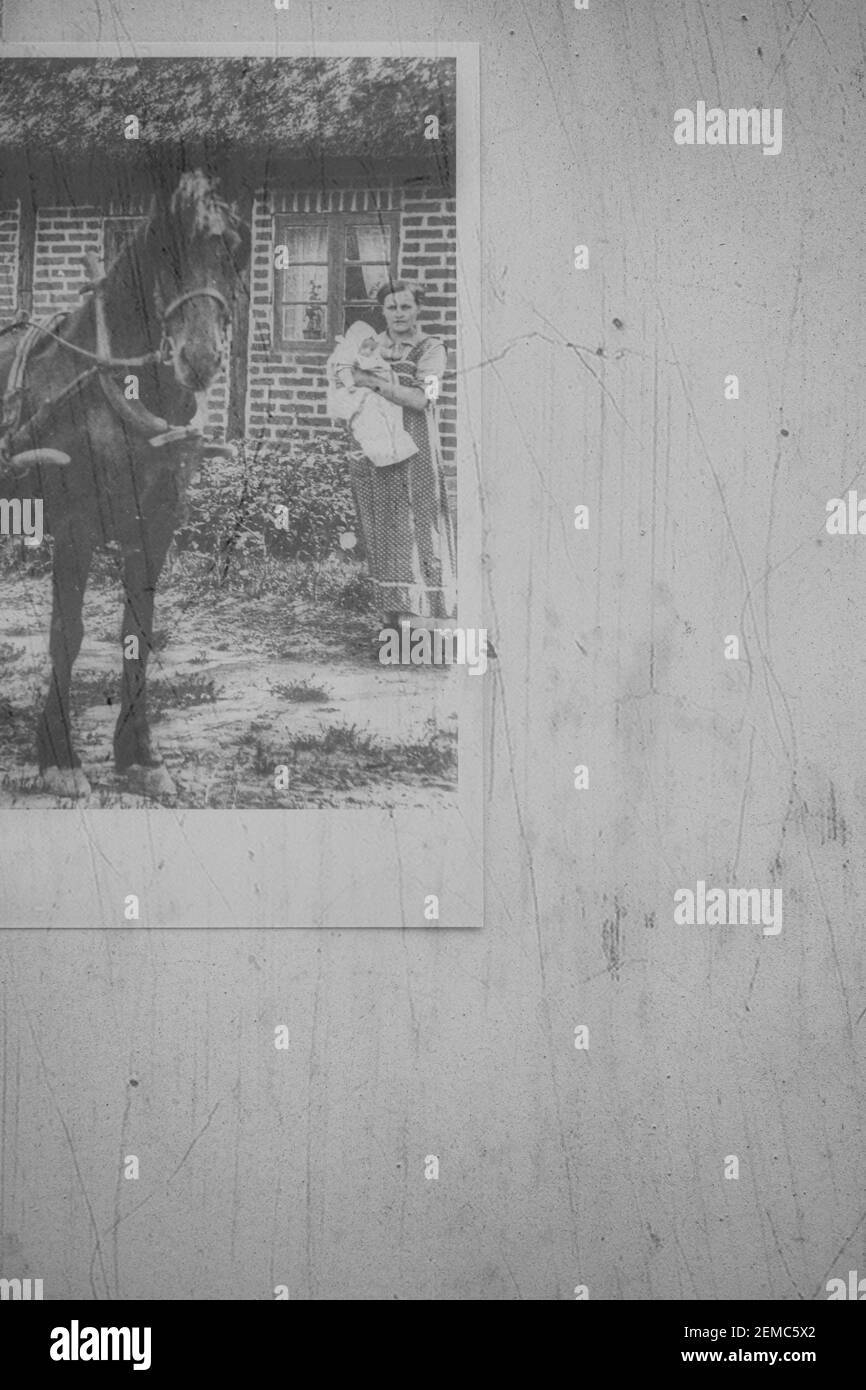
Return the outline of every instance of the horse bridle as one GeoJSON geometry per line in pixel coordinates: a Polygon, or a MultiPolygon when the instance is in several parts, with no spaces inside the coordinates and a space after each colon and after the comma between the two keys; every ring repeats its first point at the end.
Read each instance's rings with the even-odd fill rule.
{"type": "Polygon", "coordinates": [[[173,362],[174,352],[167,330],[170,318],[185,303],[201,297],[211,298],[220,305],[224,316],[224,341],[226,336],[226,329],[231,321],[232,313],[229,303],[219,291],[209,287],[203,287],[186,291],[174,298],[161,314],[162,333],[159,351],[155,358],[165,364],[173,362]]]}
{"type": "MultiPolygon", "coordinates": [[[[104,272],[96,253],[88,252],[84,258],[89,278],[81,292],[93,295],[96,333],[96,353],[72,344],[55,332],[68,315],[62,313],[42,322],[21,323],[27,329],[18,349],[3,399],[3,419],[0,434],[0,457],[20,466],[30,462],[69,463],[69,457],[58,450],[18,450],[18,444],[35,438],[38,427],[45,425],[58,407],[95,375],[112,410],[135,432],[145,437],[153,448],[176,442],[202,441],[204,419],[201,404],[195,418],[200,422],[177,426],[153,414],[140,400],[128,400],[111,376],[112,371],[156,364],[173,365],[175,350],[168,330],[171,318],[184,304],[198,298],[211,298],[223,310],[223,353],[227,344],[232,310],[224,295],[212,287],[193,288],[174,297],[160,314],[161,339],[159,348],[137,357],[114,357],[111,352],[110,337],[103,298],[104,272]],[[92,364],[53,399],[44,403],[33,418],[20,426],[20,407],[28,358],[39,339],[47,336],[67,351],[92,364]]],[[[207,456],[235,457],[235,447],[206,440],[202,447],[207,456]]]]}
{"type": "MultiPolygon", "coordinates": [[[[97,343],[96,369],[103,393],[113,409],[132,429],[145,436],[152,447],[181,442],[189,442],[203,439],[201,407],[195,418],[201,422],[187,425],[175,425],[154,415],[140,400],[128,400],[108,373],[108,364],[122,360],[111,358],[109,333],[102,293],[105,276],[101,273],[90,278],[95,307],[97,343]]],[[[220,305],[224,318],[223,352],[227,342],[227,329],[232,317],[232,311],[225,297],[213,287],[198,287],[178,294],[160,313],[162,333],[159,350],[148,355],[148,360],[166,365],[174,362],[174,347],[168,332],[169,321],[182,305],[197,298],[210,298],[220,305]]],[[[203,451],[211,456],[236,457],[232,446],[207,442],[203,451]]],[[[92,252],[86,262],[90,270],[102,270],[92,252]]]]}
{"type": "MultiPolygon", "coordinates": [[[[167,330],[169,319],[183,303],[198,297],[213,298],[222,308],[226,325],[231,321],[232,313],[228,302],[220,292],[210,287],[204,287],[187,291],[175,297],[161,315],[162,336],[159,348],[136,357],[116,357],[111,354],[100,289],[104,278],[101,274],[91,278],[80,293],[94,293],[97,310],[97,352],[92,352],[69,342],[51,329],[46,322],[32,322],[22,319],[17,326],[25,327],[39,337],[46,337],[56,342],[67,351],[88,361],[101,370],[115,370],[172,361],[173,353],[167,355],[165,349],[170,340],[167,330]]],[[[52,317],[48,322],[58,325],[67,315],[61,314],[52,317]]]]}

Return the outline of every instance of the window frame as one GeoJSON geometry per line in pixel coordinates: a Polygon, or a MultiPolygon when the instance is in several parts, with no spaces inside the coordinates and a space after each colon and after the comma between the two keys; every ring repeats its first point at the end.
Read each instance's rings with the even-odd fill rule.
{"type": "Polygon", "coordinates": [[[123,246],[134,236],[139,226],[147,221],[147,212],[140,213],[106,214],[102,216],[102,248],[103,260],[106,270],[113,261],[109,261],[108,250],[109,228],[116,229],[119,223],[134,223],[135,225],[124,239],[123,246]]]}
{"type": "Polygon", "coordinates": [[[391,230],[390,275],[397,278],[400,234],[400,212],[396,210],[363,212],[315,212],[274,214],[272,222],[272,252],[273,284],[271,326],[273,348],[280,351],[333,351],[336,336],[341,333],[346,304],[346,256],[347,232],[350,225],[388,226],[391,230]],[[326,300],[327,334],[323,339],[286,338],[282,332],[282,307],[285,302],[281,293],[281,279],[286,269],[276,267],[274,260],[277,246],[288,244],[283,233],[294,227],[303,227],[323,222],[327,232],[328,295],[326,300]]]}

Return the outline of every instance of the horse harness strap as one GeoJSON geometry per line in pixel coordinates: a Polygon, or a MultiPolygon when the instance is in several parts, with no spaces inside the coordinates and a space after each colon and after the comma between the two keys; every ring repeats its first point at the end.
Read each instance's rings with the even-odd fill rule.
{"type": "MultiPolygon", "coordinates": [[[[218,302],[229,320],[232,315],[228,303],[220,292],[209,288],[193,289],[174,298],[162,313],[163,339],[160,348],[137,357],[116,358],[112,355],[103,295],[105,277],[95,253],[88,253],[84,260],[91,277],[82,292],[93,294],[96,332],[96,353],[91,352],[67,341],[56,331],[69,316],[62,311],[38,322],[26,323],[25,331],[17,347],[0,408],[0,460],[20,465],[42,462],[65,464],[70,462],[69,456],[57,450],[33,448],[21,452],[21,445],[35,442],[37,433],[60,407],[95,375],[110,406],[132,430],[145,436],[153,447],[178,442],[202,439],[203,431],[198,424],[175,426],[155,415],[140,402],[128,400],[108,373],[115,370],[158,363],[165,360],[166,326],[172,314],[185,303],[199,297],[208,297],[218,302]],[[29,358],[36,345],[47,336],[66,350],[88,361],[91,365],[25,421],[21,419],[29,358]]],[[[229,446],[206,444],[205,453],[234,457],[234,450],[229,446]]]]}
{"type": "MultiPolygon", "coordinates": [[[[94,300],[99,376],[100,386],[110,406],[133,430],[144,435],[154,448],[171,443],[201,439],[203,435],[201,427],[195,424],[176,426],[150,412],[140,401],[129,401],[106,372],[110,364],[121,359],[111,358],[110,339],[102,291],[105,278],[97,258],[90,252],[85,261],[91,273],[91,281],[85,292],[92,292],[94,300]]],[[[159,350],[148,354],[141,362],[165,361],[166,327],[171,316],[185,303],[201,297],[212,298],[221,306],[227,318],[231,318],[231,311],[223,295],[214,289],[203,287],[184,292],[173,299],[162,312],[163,338],[159,350]]],[[[233,456],[234,451],[227,447],[216,445],[207,445],[206,452],[233,456]]],[[[134,360],[129,359],[121,365],[139,365],[134,360]]]]}
{"type": "Polygon", "coordinates": [[[164,311],[162,316],[164,325],[168,321],[172,314],[183,304],[196,298],[207,297],[214,299],[222,308],[227,318],[231,319],[231,311],[228,303],[224,296],[218,291],[209,287],[203,287],[184,292],[173,299],[164,311]]]}
{"type": "Polygon", "coordinates": [[[3,397],[2,408],[2,428],[4,432],[16,428],[20,420],[27,362],[31,351],[40,337],[43,331],[49,331],[58,325],[66,316],[59,312],[43,325],[31,325],[27,327],[22,338],[18,343],[3,397]]]}
{"type": "MultiPolygon", "coordinates": [[[[16,349],[0,408],[0,461],[17,466],[27,466],[33,463],[51,463],[64,464],[70,461],[67,454],[52,449],[26,448],[35,443],[38,430],[45,425],[58,407],[77,392],[96,369],[92,368],[78,376],[62,390],[58,396],[45,403],[26,421],[22,421],[28,364],[32,351],[45,335],[56,337],[54,330],[64,322],[68,315],[60,311],[39,323],[27,324],[16,349]]],[[[12,324],[12,331],[23,325],[12,324]]]]}

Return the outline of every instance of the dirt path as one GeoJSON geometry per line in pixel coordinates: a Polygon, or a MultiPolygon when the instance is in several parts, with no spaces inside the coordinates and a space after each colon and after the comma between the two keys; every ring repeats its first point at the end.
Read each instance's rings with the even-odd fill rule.
{"type": "MultiPolygon", "coordinates": [[[[335,605],[269,596],[257,598],[214,590],[187,589],[171,588],[157,599],[156,650],[150,664],[149,703],[154,736],[179,789],[177,800],[166,804],[189,808],[416,807],[431,809],[456,804],[457,674],[441,669],[381,666],[376,656],[370,616],[342,612],[335,605]],[[276,766],[288,767],[288,788],[274,790],[276,766]]],[[[63,801],[38,790],[33,747],[34,719],[48,681],[47,637],[50,614],[50,580],[15,573],[0,578],[0,807],[45,808],[86,804],[91,807],[141,807],[159,804],[126,791],[112,769],[111,742],[119,699],[121,598],[119,585],[103,582],[89,590],[85,607],[85,637],[74,674],[72,712],[78,748],[93,791],[88,803],[63,801]]]]}

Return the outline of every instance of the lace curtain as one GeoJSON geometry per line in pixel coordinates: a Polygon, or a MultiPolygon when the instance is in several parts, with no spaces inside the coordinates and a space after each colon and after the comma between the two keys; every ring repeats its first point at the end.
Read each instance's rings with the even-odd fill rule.
{"type": "Polygon", "coordinates": [[[355,227],[362,273],[367,294],[371,297],[375,291],[388,276],[390,264],[390,228],[367,224],[355,227]]]}

